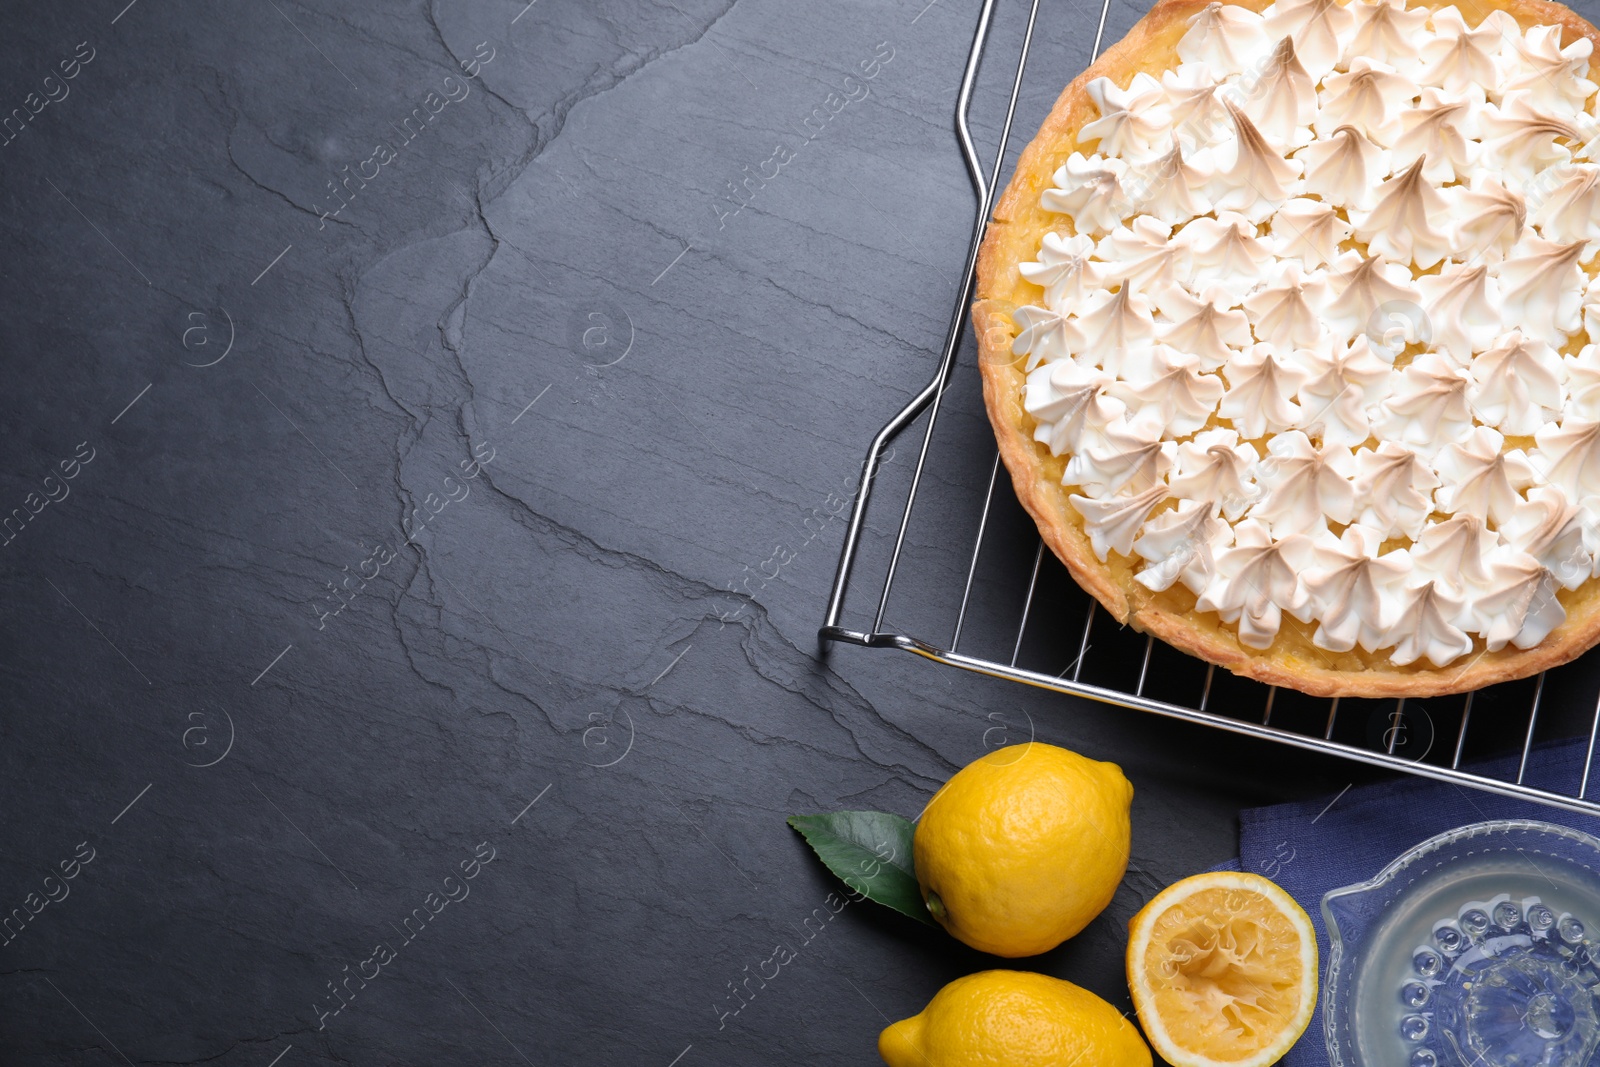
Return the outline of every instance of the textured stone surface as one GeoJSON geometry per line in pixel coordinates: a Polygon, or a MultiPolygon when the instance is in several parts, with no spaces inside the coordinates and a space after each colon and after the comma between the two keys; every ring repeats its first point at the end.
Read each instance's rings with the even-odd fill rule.
{"type": "MultiPolygon", "coordinates": [[[[928,378],[954,296],[974,202],[950,122],[977,5],[950,1],[764,2],[177,3],[97,1],[7,12],[0,114],[62,91],[1,149],[7,390],[0,414],[2,512],[48,502],[4,547],[1,890],[5,911],[61,892],[0,950],[0,1043],[7,1064],[625,1063],[875,1062],[876,1032],[988,958],[869,904],[849,905],[807,941],[802,925],[834,887],[783,817],[848,806],[916,813],[945,776],[992,745],[1036,736],[1121,763],[1136,786],[1134,866],[1110,910],[1081,936],[1030,965],[1082,983],[1127,1008],[1120,960],[1126,920],[1159,886],[1231,855],[1239,806],[1340,788],[1355,772],[1332,763],[943,668],[899,653],[839,647],[820,660],[814,637],[844,530],[829,501],[850,493],[865,442],[928,378]],[[742,1008],[732,992],[781,942],[798,954],[742,1008]],[[737,213],[729,190],[782,146],[786,158],[737,213]],[[379,970],[337,1015],[328,983],[379,970]],[[75,78],[44,83],[86,41],[75,78]],[[92,849],[69,882],[44,877],[92,849]]],[[[955,386],[889,621],[943,635],[993,452],[968,376],[955,386]]],[[[1018,114],[1020,145],[1091,50],[1099,8],[1062,3],[1041,16],[1039,63],[1018,114]]],[[[1006,2],[973,123],[992,147],[1024,11],[1006,2]]],[[[1015,523],[994,533],[996,567],[1029,567],[1034,544],[1015,523]]],[[[969,619],[971,641],[1009,646],[1014,610],[969,619]]],[[[904,485],[916,447],[908,436],[884,481],[904,485]]],[[[1130,26],[1138,5],[1113,0],[1106,39],[1130,26]]]]}

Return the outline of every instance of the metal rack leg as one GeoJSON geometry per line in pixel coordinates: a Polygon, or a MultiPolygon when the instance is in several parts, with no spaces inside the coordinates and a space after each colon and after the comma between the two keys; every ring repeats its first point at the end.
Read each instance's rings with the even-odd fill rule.
{"type": "Polygon", "coordinates": [[[1135,691],[1136,695],[1143,695],[1153,651],[1154,639],[1152,634],[1147,637],[1147,642],[1139,675],[1137,686],[1135,691]]]}
{"type": "Polygon", "coordinates": [[[1036,586],[1042,562],[1044,545],[1041,539],[1036,553],[1022,614],[1010,662],[1011,667],[1015,667],[1019,656],[1027,625],[1036,586]]]}
{"type": "Polygon", "coordinates": [[[1385,749],[1387,754],[1393,755],[1400,735],[1406,698],[1398,698],[1394,712],[1391,716],[1390,727],[1385,736],[1385,749]]]}
{"type": "Polygon", "coordinates": [[[1597,698],[1596,709],[1591,731],[1578,794],[1579,800],[1586,799],[1587,789],[1595,753],[1597,739],[1600,739],[1600,698],[1597,698]]]}
{"type": "Polygon", "coordinates": [[[1469,692],[1466,699],[1453,757],[1451,765],[1452,769],[1458,769],[1460,763],[1471,717],[1474,694],[1469,692]]]}
{"type": "Polygon", "coordinates": [[[985,536],[990,509],[1000,466],[1000,458],[997,451],[994,461],[970,561],[965,581],[961,603],[950,646],[952,652],[958,651],[961,634],[968,605],[976,568],[985,536]]]}
{"type": "Polygon", "coordinates": [[[1072,669],[1072,679],[1075,683],[1079,680],[1082,666],[1088,649],[1090,632],[1095,618],[1098,602],[1091,599],[1090,606],[1080,644],[1080,648],[1072,669]]]}
{"type": "Polygon", "coordinates": [[[1516,782],[1519,785],[1523,784],[1539,711],[1546,675],[1542,671],[1538,676],[1528,722],[1528,726],[1521,756],[1516,782]]]}

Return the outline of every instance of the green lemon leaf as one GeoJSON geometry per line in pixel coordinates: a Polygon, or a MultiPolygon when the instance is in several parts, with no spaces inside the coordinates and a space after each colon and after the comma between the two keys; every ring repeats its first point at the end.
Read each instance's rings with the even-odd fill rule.
{"type": "Polygon", "coordinates": [[[898,815],[866,811],[845,811],[832,813],[789,817],[788,824],[801,834],[825,865],[853,891],[918,921],[934,924],[923,901],[914,870],[912,850],[914,822],[898,815]]]}

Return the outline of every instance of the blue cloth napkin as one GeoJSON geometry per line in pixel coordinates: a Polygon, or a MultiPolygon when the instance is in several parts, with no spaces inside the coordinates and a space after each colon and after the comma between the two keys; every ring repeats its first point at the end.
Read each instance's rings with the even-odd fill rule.
{"type": "MultiPolygon", "coordinates": [[[[1496,819],[1528,818],[1560,824],[1600,836],[1600,819],[1426,779],[1407,777],[1349,790],[1335,798],[1252,809],[1241,812],[1239,869],[1267,875],[1292,895],[1309,914],[1317,931],[1320,961],[1327,960],[1328,942],[1320,901],[1328,891],[1372,878],[1393,859],[1430,837],[1462,825],[1496,819]]],[[[1533,749],[1524,784],[1575,797],[1587,750],[1587,737],[1580,742],[1563,742],[1533,749]]],[[[1281,1062],[1286,1067],[1328,1067],[1320,1005],[1305,1035],[1281,1062]]],[[[1473,765],[1471,771],[1505,781],[1515,781],[1518,760],[1514,758],[1473,765]]],[[[1589,796],[1600,795],[1600,769],[1592,771],[1589,796]]]]}

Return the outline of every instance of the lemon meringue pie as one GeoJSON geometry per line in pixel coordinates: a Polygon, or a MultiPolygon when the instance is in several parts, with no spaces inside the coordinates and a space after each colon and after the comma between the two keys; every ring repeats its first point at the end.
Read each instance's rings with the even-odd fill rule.
{"type": "Polygon", "coordinates": [[[987,408],[1020,499],[1073,576],[1119,619],[1239,674],[1321,695],[1402,696],[1457,692],[1534,673],[1573,658],[1600,639],[1600,129],[1590,61],[1598,31],[1566,7],[1538,0],[1408,7],[1404,0],[1279,0],[1271,4],[1164,0],[1063,92],[997,206],[980,255],[975,321],[987,408]]]}

